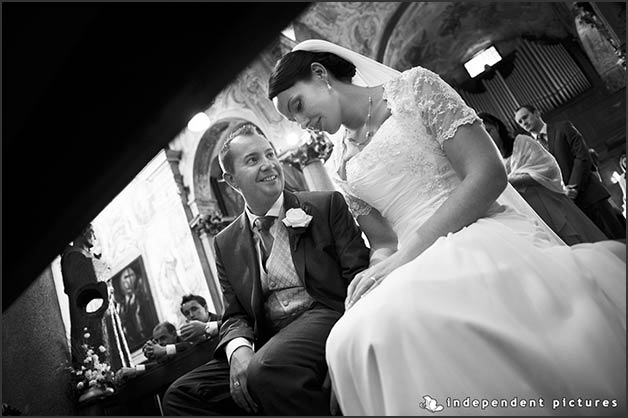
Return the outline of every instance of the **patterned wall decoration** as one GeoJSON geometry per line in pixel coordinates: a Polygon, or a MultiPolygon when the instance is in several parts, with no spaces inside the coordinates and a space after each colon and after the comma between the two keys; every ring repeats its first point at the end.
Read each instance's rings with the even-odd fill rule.
{"type": "Polygon", "coordinates": [[[302,26],[301,37],[295,28],[298,38],[321,38],[333,42],[371,57],[376,55],[387,22],[399,6],[400,2],[323,2],[316,3],[297,20],[297,24],[302,26]]]}
{"type": "Polygon", "coordinates": [[[281,127],[288,123],[275,109],[273,104],[267,97],[267,79],[272,69],[265,60],[259,59],[240,74],[239,74],[232,84],[222,91],[213,104],[206,112],[213,123],[225,117],[236,117],[239,113],[243,119],[247,119],[256,124],[277,143],[276,145],[281,148],[285,147],[281,127]]]}
{"type": "Polygon", "coordinates": [[[615,92],[625,87],[626,62],[625,53],[615,38],[603,24],[601,19],[594,14],[592,9],[578,8],[574,8],[576,13],[575,20],[575,25],[582,45],[584,50],[587,54],[596,70],[602,79],[607,89],[611,92],[615,92]]]}

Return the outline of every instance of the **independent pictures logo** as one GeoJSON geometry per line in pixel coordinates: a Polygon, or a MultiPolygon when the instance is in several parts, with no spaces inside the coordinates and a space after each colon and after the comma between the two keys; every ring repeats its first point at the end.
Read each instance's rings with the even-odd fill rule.
{"type": "Polygon", "coordinates": [[[424,395],[423,397],[424,401],[419,403],[419,407],[423,409],[427,410],[433,413],[440,412],[444,410],[444,406],[443,405],[439,405],[436,399],[434,399],[429,395],[424,395]]]}
{"type": "Polygon", "coordinates": [[[616,399],[611,399],[559,398],[550,399],[547,403],[543,397],[531,399],[520,398],[516,396],[509,399],[480,399],[468,397],[462,399],[449,397],[446,398],[444,404],[440,404],[438,400],[429,395],[423,395],[423,401],[419,402],[419,407],[433,413],[442,412],[445,408],[450,409],[464,408],[465,409],[479,409],[484,410],[492,408],[532,408],[550,409],[554,411],[560,408],[571,409],[615,409],[620,405],[616,399]]]}

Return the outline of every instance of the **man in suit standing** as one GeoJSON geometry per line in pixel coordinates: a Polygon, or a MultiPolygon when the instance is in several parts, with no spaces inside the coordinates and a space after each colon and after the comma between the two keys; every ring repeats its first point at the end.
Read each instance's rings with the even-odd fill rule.
{"type": "Polygon", "coordinates": [[[535,106],[527,104],[520,107],[515,114],[515,120],[522,128],[528,132],[556,158],[561,170],[564,183],[567,189],[567,194],[586,215],[611,239],[625,239],[626,235],[625,228],[619,221],[608,199],[611,195],[591,169],[592,163],[589,152],[589,148],[581,135],[571,122],[567,121],[554,122],[548,124],[544,122],[535,106]]]}
{"type": "Polygon", "coordinates": [[[300,415],[330,415],[330,391],[323,386],[326,380],[325,342],[331,329],[343,313],[347,287],[354,276],[368,266],[369,253],[341,195],[336,192],[302,192],[293,194],[284,190],[284,178],[282,168],[269,141],[253,126],[244,126],[232,134],[225,143],[219,156],[225,179],[245,200],[245,211],[215,238],[216,261],[225,307],[215,359],[180,378],[170,387],[163,402],[165,415],[227,414],[300,415]]]}

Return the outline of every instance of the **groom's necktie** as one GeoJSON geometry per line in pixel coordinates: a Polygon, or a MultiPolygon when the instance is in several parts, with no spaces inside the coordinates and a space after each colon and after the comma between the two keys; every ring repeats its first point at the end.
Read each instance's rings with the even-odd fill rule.
{"type": "Polygon", "coordinates": [[[277,217],[273,216],[263,216],[257,218],[254,222],[254,227],[253,229],[259,239],[262,258],[263,263],[265,264],[267,259],[270,254],[272,248],[273,242],[273,238],[269,230],[272,225],[277,217]]]}

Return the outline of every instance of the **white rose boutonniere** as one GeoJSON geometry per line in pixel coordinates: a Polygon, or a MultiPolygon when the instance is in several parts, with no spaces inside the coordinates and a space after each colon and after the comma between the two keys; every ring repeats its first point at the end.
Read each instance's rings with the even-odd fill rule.
{"type": "Polygon", "coordinates": [[[312,219],[311,215],[306,214],[304,210],[300,208],[291,208],[286,212],[286,216],[282,221],[286,227],[299,228],[303,228],[308,226],[312,219]]]}

